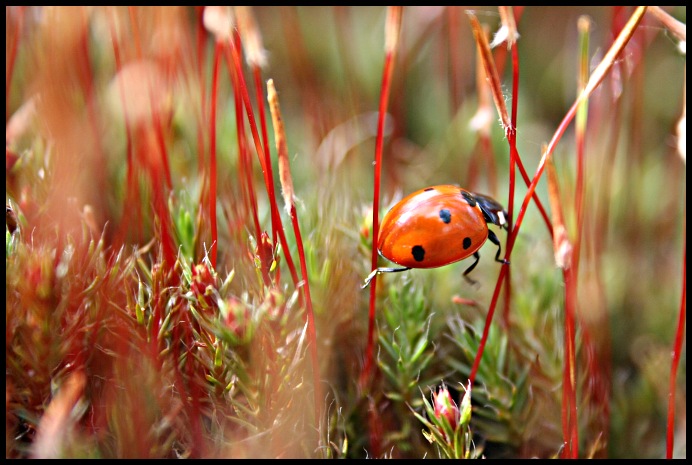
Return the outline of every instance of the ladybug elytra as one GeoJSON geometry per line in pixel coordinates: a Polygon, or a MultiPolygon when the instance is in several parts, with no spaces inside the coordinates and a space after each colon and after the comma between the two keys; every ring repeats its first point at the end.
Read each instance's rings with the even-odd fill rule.
{"type": "Polygon", "coordinates": [[[473,193],[453,185],[439,185],[422,189],[411,194],[401,200],[388,211],[381,222],[377,245],[379,254],[390,261],[402,266],[402,268],[378,268],[372,271],[365,281],[363,287],[367,287],[374,276],[381,273],[405,271],[414,268],[434,268],[453,263],[473,255],[476,260],[462,273],[466,280],[473,283],[472,279],[467,276],[476,266],[480,257],[478,251],[487,239],[498,246],[495,261],[505,264],[510,262],[500,258],[501,250],[500,242],[494,232],[487,227],[491,223],[507,229],[507,213],[497,201],[485,195],[473,193]]]}

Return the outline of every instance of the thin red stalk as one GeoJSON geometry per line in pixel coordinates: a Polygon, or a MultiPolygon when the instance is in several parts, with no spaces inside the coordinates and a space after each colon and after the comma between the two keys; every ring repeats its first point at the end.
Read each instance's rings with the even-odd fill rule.
{"type": "MultiPolygon", "coordinates": [[[[494,156],[491,139],[491,128],[492,120],[488,117],[484,117],[480,120],[477,128],[478,138],[476,145],[481,147],[478,152],[474,149],[474,153],[469,163],[467,179],[467,185],[471,187],[476,186],[478,176],[480,172],[479,166],[483,161],[487,167],[485,171],[489,187],[488,192],[492,194],[497,193],[497,175],[494,160],[494,156]]],[[[476,115],[481,116],[485,115],[491,112],[490,108],[492,99],[491,94],[491,86],[488,85],[488,76],[485,68],[482,63],[483,57],[483,53],[477,53],[476,58],[476,85],[478,96],[478,107],[476,115]]],[[[489,33],[487,27],[482,27],[482,33],[486,40],[489,33]]],[[[479,43],[476,47],[480,47],[479,43]]]]}
{"type": "Polygon", "coordinates": [[[287,265],[291,274],[295,287],[299,288],[299,280],[295,265],[291,256],[290,252],[280,220],[273,184],[270,183],[269,175],[264,158],[261,153],[264,153],[262,144],[259,135],[243,74],[239,55],[234,43],[230,41],[231,47],[226,51],[231,53],[230,59],[233,63],[238,76],[240,89],[254,141],[257,155],[261,166],[269,199],[271,214],[276,216],[279,220],[278,225],[278,233],[281,244],[285,254],[287,265]]]}
{"type": "MultiPolygon", "coordinates": [[[[583,228],[583,206],[585,195],[584,189],[585,181],[585,149],[586,123],[588,111],[588,101],[585,100],[581,106],[576,124],[575,137],[577,156],[577,167],[575,193],[576,233],[574,241],[574,259],[573,263],[575,275],[578,275],[583,228]]],[[[590,21],[585,17],[579,19],[579,27],[582,44],[581,47],[579,65],[579,90],[581,91],[585,86],[588,79],[588,57],[589,59],[588,48],[590,21]]]]}
{"type": "Polygon", "coordinates": [[[319,363],[317,351],[317,338],[314,314],[311,297],[303,243],[297,218],[296,208],[294,203],[292,203],[290,213],[291,219],[295,234],[301,272],[303,279],[303,287],[305,294],[306,310],[308,326],[308,339],[310,342],[310,348],[313,370],[313,377],[315,397],[315,421],[317,426],[320,426],[321,411],[322,391],[320,381],[319,363]]]}
{"type": "Polygon", "coordinates": [[[576,278],[571,266],[563,269],[563,278],[565,285],[565,367],[564,367],[562,412],[563,418],[567,418],[567,430],[563,431],[566,448],[563,452],[563,458],[578,458],[578,424],[576,400],[576,359],[575,336],[576,278]]]}
{"type": "MultiPolygon", "coordinates": [[[[260,127],[262,131],[262,142],[264,150],[264,164],[267,174],[268,182],[270,186],[274,186],[274,171],[272,167],[271,156],[269,149],[269,137],[267,134],[267,118],[264,109],[264,100],[262,97],[262,71],[256,60],[253,60],[252,67],[252,74],[254,79],[256,99],[259,116],[260,127]]],[[[279,228],[283,228],[278,209],[271,209],[272,241],[273,247],[276,247],[278,231],[279,228]]],[[[281,274],[278,267],[274,276],[275,283],[279,283],[281,279],[281,274]]],[[[235,35],[237,39],[237,49],[241,51],[240,42],[240,36],[236,30],[235,35]]]]}
{"type": "MultiPolygon", "coordinates": [[[[398,44],[397,39],[401,22],[402,7],[389,7],[387,20],[393,28],[391,34],[396,36],[391,40],[388,36],[385,40],[394,42],[391,47],[386,47],[386,51],[381,86],[375,153],[373,205],[373,243],[371,257],[371,269],[377,269],[378,255],[377,248],[379,229],[379,210],[382,158],[384,139],[384,126],[388,103],[393,71],[393,66],[398,44]]],[[[364,368],[361,374],[360,384],[362,389],[370,381],[374,363],[376,292],[377,276],[371,282],[369,302],[369,311],[368,332],[364,368]]]]}
{"type": "MultiPolygon", "coordinates": [[[[152,124],[158,150],[157,154],[160,156],[164,166],[164,175],[165,187],[161,182],[161,177],[159,172],[155,172],[153,168],[149,166],[150,176],[152,180],[152,187],[156,211],[159,218],[159,224],[164,257],[167,268],[171,270],[176,260],[175,242],[173,237],[170,214],[167,205],[165,191],[172,189],[172,182],[167,160],[167,151],[163,134],[159,112],[158,110],[153,108],[155,104],[152,96],[152,124]]],[[[147,151],[148,149],[149,142],[147,140],[147,151]]]]}
{"type": "Polygon", "coordinates": [[[563,448],[561,454],[563,458],[578,458],[578,435],[576,409],[576,358],[575,339],[576,289],[576,275],[572,267],[573,261],[573,247],[570,242],[564,222],[562,203],[560,197],[557,174],[551,158],[546,162],[547,172],[548,193],[551,207],[552,221],[556,232],[553,241],[553,245],[556,265],[563,270],[563,279],[565,290],[565,304],[564,343],[565,353],[563,373],[561,412],[563,435],[563,448]]]}
{"type": "Polygon", "coordinates": [[[164,262],[167,270],[172,270],[176,260],[176,253],[175,242],[173,238],[171,220],[166,200],[166,196],[163,194],[164,188],[157,173],[155,173],[151,169],[150,174],[152,182],[152,187],[154,198],[154,207],[159,220],[159,224],[164,262]]]}
{"type": "Polygon", "coordinates": [[[566,329],[566,337],[570,343],[570,349],[567,355],[567,369],[570,375],[570,395],[569,399],[570,427],[570,437],[572,449],[572,454],[571,458],[578,458],[579,448],[579,442],[578,438],[579,424],[577,413],[577,392],[576,379],[577,375],[576,358],[576,348],[575,337],[576,333],[574,317],[576,302],[576,276],[570,267],[565,277],[565,281],[570,283],[569,289],[565,291],[569,294],[568,299],[572,304],[566,304],[566,314],[570,319],[570,324],[566,329]]]}
{"type": "Polygon", "coordinates": [[[135,16],[135,6],[129,6],[128,11],[132,28],[133,40],[135,47],[136,51],[136,55],[138,59],[142,59],[143,57],[140,37],[139,36],[139,31],[137,26],[137,22],[135,16]]]}
{"type": "MultiPolygon", "coordinates": [[[[233,83],[233,88],[235,108],[237,133],[238,137],[238,152],[241,189],[246,193],[247,206],[251,212],[255,234],[259,246],[262,234],[257,207],[256,195],[252,175],[252,162],[249,154],[244,122],[242,97],[240,91],[239,80],[230,60],[226,60],[230,75],[233,83]]],[[[240,51],[239,36],[235,34],[236,46],[240,51]]],[[[265,282],[268,286],[268,275],[265,279],[265,282]]]]}
{"type": "MultiPolygon", "coordinates": [[[[515,130],[507,113],[499,77],[490,48],[482,28],[476,17],[472,14],[468,14],[477,44],[478,51],[483,59],[481,61],[484,67],[495,105],[503,125],[508,138],[509,138],[509,133],[515,130]]],[[[539,209],[543,215],[546,224],[551,231],[552,237],[552,229],[548,216],[545,212],[537,196],[533,195],[539,209]]],[[[528,176],[526,173],[520,158],[517,153],[516,162],[525,181],[529,186],[528,176]]],[[[510,256],[506,254],[506,259],[510,256]]]]}
{"type": "MultiPolygon", "coordinates": [[[[638,7],[630,19],[630,27],[624,29],[592,76],[585,89],[576,100],[563,118],[547,147],[540,161],[535,174],[527,190],[513,229],[508,238],[505,257],[510,257],[520,227],[527,210],[529,202],[533,196],[538,183],[544,171],[546,162],[551,156],[556,146],[572,120],[581,101],[589,96],[610,70],[616,57],[624,47],[644,14],[645,7],[638,7]]],[[[473,384],[483,352],[489,328],[489,324],[494,314],[500,287],[508,268],[503,266],[500,273],[488,312],[483,334],[470,375],[470,379],[473,384]]]]}
{"type": "Polygon", "coordinates": [[[593,74],[587,86],[570,108],[559,125],[540,161],[531,183],[529,186],[520,210],[513,230],[509,237],[507,248],[509,253],[512,249],[521,224],[527,209],[530,198],[534,193],[541,176],[544,170],[547,159],[551,157],[556,145],[559,141],[574,117],[581,101],[588,97],[611,69],[616,57],[624,47],[644,14],[645,7],[638,7],[630,19],[631,25],[629,29],[623,29],[615,42],[604,58],[599,66],[593,74]]]}
{"type": "MultiPolygon", "coordinates": [[[[545,209],[545,208],[536,193],[534,192],[532,197],[542,217],[543,217],[550,236],[553,237],[553,228],[551,222],[549,221],[548,214],[545,209]]],[[[517,151],[516,161],[517,166],[522,177],[527,187],[530,185],[530,180],[522,161],[517,151]]]]}
{"type": "Polygon", "coordinates": [[[282,19],[281,24],[284,33],[285,39],[290,45],[287,49],[291,73],[299,87],[303,101],[303,105],[309,118],[313,133],[318,141],[325,137],[325,126],[318,95],[319,89],[319,83],[316,78],[317,74],[313,65],[308,56],[300,28],[300,22],[295,6],[283,6],[280,13],[282,19]]]}
{"type": "MultiPolygon", "coordinates": [[[[89,125],[93,135],[96,155],[99,160],[105,160],[105,155],[103,152],[101,143],[102,139],[99,129],[101,127],[100,120],[100,115],[96,110],[97,100],[93,97],[94,79],[90,58],[89,47],[89,28],[86,23],[80,36],[80,45],[82,53],[80,63],[82,63],[80,76],[86,97],[86,106],[89,117],[89,125]]],[[[92,182],[102,184],[105,180],[102,170],[92,182]]],[[[84,15],[83,19],[85,23],[87,19],[84,15]]]]}
{"type": "Polygon", "coordinates": [[[205,179],[204,170],[205,170],[204,131],[204,115],[206,115],[206,89],[204,75],[206,33],[203,23],[203,7],[197,6],[195,10],[197,14],[196,29],[196,54],[198,69],[198,82],[200,93],[201,116],[198,120],[198,152],[199,156],[198,163],[198,174],[200,179],[205,179]]]}
{"type": "Polygon", "coordinates": [[[9,118],[9,98],[11,85],[18,48],[19,40],[21,36],[23,25],[24,11],[26,7],[21,6],[16,8],[18,17],[14,28],[11,29],[12,33],[6,49],[10,51],[7,55],[6,88],[6,123],[9,118]]]}
{"type": "Polygon", "coordinates": [[[222,42],[216,41],[215,45],[213,63],[210,115],[210,165],[209,180],[210,184],[209,197],[209,207],[211,226],[212,242],[209,249],[211,265],[215,270],[217,266],[217,242],[218,238],[216,208],[217,172],[216,141],[216,114],[218,94],[220,58],[223,46],[222,42]]]}
{"type": "MultiPolygon", "coordinates": [[[[133,147],[132,128],[129,117],[128,104],[127,100],[125,96],[124,82],[122,79],[118,81],[119,92],[123,111],[126,135],[126,161],[127,165],[125,197],[123,212],[118,232],[116,236],[116,250],[125,242],[126,236],[126,229],[134,222],[136,232],[141,230],[141,214],[139,194],[139,185],[135,177],[135,172],[133,147]],[[133,213],[135,217],[134,220],[129,219],[133,213]],[[137,206],[137,208],[128,208],[129,205],[137,206]]],[[[115,12],[113,11],[111,15],[111,21],[109,22],[114,54],[114,58],[117,76],[121,71],[123,66],[114,21],[115,12]]]]}
{"type": "Polygon", "coordinates": [[[507,256],[511,253],[517,235],[527,209],[530,198],[534,193],[539,180],[545,168],[545,163],[551,156],[555,147],[566,130],[568,125],[574,117],[580,99],[578,99],[568,111],[558,127],[539,163],[539,165],[532,181],[528,188],[526,195],[520,209],[515,226],[512,232],[509,236],[507,247],[507,256]]]}
{"type": "Polygon", "coordinates": [[[447,13],[449,42],[449,46],[448,50],[450,63],[449,78],[450,93],[452,98],[452,114],[456,113],[461,103],[461,94],[459,88],[459,78],[462,74],[461,54],[458,52],[459,48],[459,28],[460,24],[458,11],[460,7],[451,5],[447,7],[447,13]]]}
{"type": "MultiPolygon", "coordinates": [[[[262,96],[261,70],[259,66],[255,64],[252,68],[256,93],[256,97],[258,104],[259,117],[264,151],[265,165],[267,172],[267,176],[270,186],[274,185],[273,171],[268,143],[268,137],[266,121],[266,116],[262,96]]],[[[271,210],[272,239],[272,243],[275,247],[277,243],[277,229],[282,228],[281,219],[278,210],[271,210]]],[[[275,283],[280,283],[280,270],[278,266],[275,275],[275,283]]]]}
{"type": "MultiPolygon", "coordinates": [[[[508,234],[511,233],[513,225],[514,198],[517,161],[519,157],[516,145],[516,135],[518,108],[519,59],[518,54],[518,44],[516,43],[511,47],[512,65],[512,84],[511,125],[516,129],[508,134],[508,141],[510,153],[509,178],[508,219],[508,234]]],[[[507,272],[507,280],[506,280],[503,318],[505,327],[509,327],[509,314],[511,294],[511,267],[507,272]]]]}
{"type": "Polygon", "coordinates": [[[199,196],[199,200],[198,219],[202,217],[206,202],[208,183],[207,185],[206,166],[207,153],[205,149],[205,133],[207,110],[205,69],[206,55],[205,51],[206,37],[206,33],[203,20],[204,7],[194,7],[197,14],[196,37],[196,48],[198,64],[198,83],[200,91],[200,111],[198,116],[197,129],[198,177],[201,181],[199,196]]]}
{"type": "Polygon", "coordinates": [[[483,330],[474,362],[469,376],[469,380],[473,386],[476,376],[487,340],[491,324],[493,318],[502,284],[506,277],[509,269],[507,266],[502,266],[495,287],[488,310],[483,330]]]}
{"type": "MultiPolygon", "coordinates": [[[[152,106],[154,109],[152,113],[152,121],[161,158],[163,165],[166,184],[169,190],[172,189],[172,178],[169,165],[166,145],[163,130],[163,126],[161,120],[160,111],[156,107],[156,102],[153,101],[153,92],[149,92],[152,99],[152,106]]],[[[151,87],[155,85],[154,83],[150,83],[151,87]]]]}
{"type": "Polygon", "coordinates": [[[242,112],[242,102],[239,95],[236,95],[237,100],[236,105],[236,115],[239,152],[239,158],[242,160],[241,165],[242,166],[241,175],[244,179],[244,183],[254,227],[255,229],[255,237],[259,239],[262,233],[259,218],[258,210],[255,187],[253,179],[252,159],[249,152],[242,112]]]}
{"type": "MultiPolygon", "coordinates": [[[[200,458],[203,454],[203,437],[200,425],[201,414],[200,409],[201,387],[200,383],[185,383],[180,365],[175,364],[174,374],[175,380],[175,386],[180,392],[181,398],[191,400],[183,404],[191,423],[191,431],[194,438],[190,445],[190,458],[200,458]]],[[[171,311],[179,315],[179,321],[171,325],[171,335],[173,340],[182,342],[179,344],[171,344],[171,350],[174,360],[181,360],[181,350],[189,351],[184,358],[187,379],[192,380],[195,376],[195,358],[190,352],[195,346],[195,338],[191,329],[190,312],[188,308],[182,308],[183,303],[178,300],[177,309],[171,311]]]]}
{"type": "MultiPolygon", "coordinates": [[[[154,204],[155,214],[158,216],[164,260],[169,269],[174,266],[176,253],[173,239],[170,216],[167,207],[165,195],[163,195],[163,187],[160,182],[160,173],[154,171],[150,165],[149,172],[152,183],[152,191],[154,198],[154,204]]],[[[152,90],[156,84],[148,81],[148,88],[152,113],[152,125],[154,129],[158,152],[164,167],[165,180],[168,188],[172,188],[172,181],[168,161],[166,146],[158,108],[160,103],[154,100],[154,94],[152,90]]],[[[133,40],[135,44],[138,59],[142,60],[143,56],[135,8],[131,6],[128,10],[132,31],[133,40]]],[[[146,141],[146,150],[151,150],[149,141],[146,141]]]]}
{"type": "Polygon", "coordinates": [[[282,189],[287,207],[290,206],[290,215],[294,231],[303,281],[303,290],[305,294],[307,329],[309,343],[313,369],[313,373],[315,409],[315,426],[319,429],[322,412],[321,405],[322,393],[320,381],[319,363],[317,353],[317,336],[306,262],[304,248],[297,216],[294,199],[293,184],[290,169],[286,139],[277,94],[272,80],[268,80],[268,99],[270,104],[276,138],[277,151],[282,189]]]}
{"type": "MultiPolygon", "coordinates": [[[[381,88],[382,89],[380,101],[378,120],[378,127],[376,140],[374,182],[373,207],[373,244],[371,256],[371,265],[372,269],[376,269],[378,260],[377,245],[379,230],[379,210],[380,188],[382,156],[384,133],[384,123],[391,80],[392,57],[392,53],[388,53],[385,58],[384,70],[381,88]]],[[[375,313],[377,275],[375,275],[371,283],[369,306],[369,318],[367,344],[365,356],[365,363],[362,375],[363,377],[362,381],[370,380],[370,372],[373,366],[375,313]]]]}
{"type": "MultiPolygon", "coordinates": [[[[189,405],[190,413],[190,418],[192,435],[194,439],[190,447],[190,454],[189,458],[203,458],[205,454],[204,446],[205,442],[201,423],[202,415],[200,400],[205,394],[200,383],[190,382],[189,390],[190,390],[191,405],[189,405]]],[[[185,358],[186,362],[187,380],[194,380],[197,375],[195,363],[196,358],[190,352],[185,358]]],[[[185,317],[187,321],[184,321],[182,326],[185,332],[186,346],[191,352],[196,343],[195,337],[190,328],[190,321],[185,317]]],[[[184,394],[185,388],[183,384],[179,387],[184,394]]],[[[176,368],[176,372],[181,371],[176,368]]]]}
{"type": "MultiPolygon", "coordinates": [[[[248,150],[244,119],[242,112],[243,106],[238,84],[238,78],[230,61],[226,60],[233,83],[237,131],[238,139],[240,176],[244,179],[241,180],[241,186],[244,186],[247,207],[251,211],[255,230],[255,237],[257,238],[258,248],[261,249],[262,234],[257,207],[255,187],[252,176],[252,160],[248,150]]],[[[229,40],[233,40],[237,51],[242,52],[242,48],[241,39],[237,29],[235,27],[233,37],[229,40]]],[[[270,265],[263,262],[262,271],[264,280],[266,285],[270,286],[270,280],[268,272],[270,265]]],[[[259,256],[264,257],[264,253],[259,256]]]]}
{"type": "Polygon", "coordinates": [[[675,411],[676,407],[675,402],[677,372],[680,361],[684,339],[685,332],[686,312],[686,234],[683,234],[684,241],[683,245],[682,268],[682,290],[680,304],[679,315],[672,355],[671,371],[670,375],[667,420],[666,449],[666,458],[673,459],[675,425],[675,411]]]}
{"type": "MultiPolygon", "coordinates": [[[[268,136],[265,111],[263,103],[261,73],[259,66],[255,65],[252,68],[256,93],[256,98],[258,105],[259,118],[264,151],[265,165],[269,182],[269,184],[273,186],[274,180],[270,152],[268,144],[268,136]]],[[[276,244],[277,236],[277,229],[280,218],[273,214],[272,213],[271,218],[273,243],[276,244]]]]}

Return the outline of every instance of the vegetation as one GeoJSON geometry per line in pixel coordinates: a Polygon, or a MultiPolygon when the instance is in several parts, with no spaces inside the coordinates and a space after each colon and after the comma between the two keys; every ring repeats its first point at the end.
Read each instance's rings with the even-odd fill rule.
{"type": "Polygon", "coordinates": [[[472,9],[461,7],[10,7],[6,8],[6,458],[497,458],[505,457],[686,458],[686,109],[685,7],[544,7],[472,9]],[[381,217],[402,195],[436,184],[454,184],[501,200],[511,218],[509,231],[494,228],[510,265],[494,262],[495,246],[484,246],[471,284],[462,277],[470,259],[443,267],[377,275],[365,290],[362,282],[376,266],[392,266],[373,249],[381,217]]]}

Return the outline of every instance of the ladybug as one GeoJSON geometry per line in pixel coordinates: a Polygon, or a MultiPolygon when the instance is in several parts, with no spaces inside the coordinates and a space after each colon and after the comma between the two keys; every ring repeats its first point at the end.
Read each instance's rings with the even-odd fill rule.
{"type": "Polygon", "coordinates": [[[372,271],[365,281],[362,287],[367,287],[374,276],[381,273],[405,271],[414,268],[435,268],[456,262],[473,255],[476,259],[463,273],[464,278],[471,283],[476,283],[468,275],[476,266],[480,257],[478,251],[487,239],[499,247],[494,261],[505,264],[509,264],[508,260],[500,259],[501,245],[495,233],[487,227],[490,222],[507,230],[507,213],[497,201],[485,195],[471,192],[453,185],[438,185],[419,190],[402,199],[387,212],[381,223],[377,246],[379,254],[404,268],[378,268],[372,271]]]}

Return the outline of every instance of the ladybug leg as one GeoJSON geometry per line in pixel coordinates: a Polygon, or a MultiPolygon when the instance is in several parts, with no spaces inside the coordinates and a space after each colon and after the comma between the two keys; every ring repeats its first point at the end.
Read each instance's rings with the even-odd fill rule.
{"type": "Polygon", "coordinates": [[[475,261],[464,271],[463,276],[467,282],[468,282],[473,285],[477,285],[477,282],[469,277],[468,276],[469,273],[475,268],[479,261],[480,257],[479,253],[475,252],[473,255],[475,259],[475,261]]]}
{"type": "Polygon", "coordinates": [[[367,288],[374,277],[379,274],[384,273],[400,272],[409,270],[412,268],[378,268],[373,270],[364,281],[364,284],[360,287],[363,289],[367,288]]]}
{"type": "Polygon", "coordinates": [[[488,232],[488,239],[493,243],[498,246],[498,250],[496,254],[495,261],[499,262],[500,263],[507,264],[511,263],[508,260],[499,258],[501,253],[501,246],[500,242],[494,232],[490,230],[488,232]]]}

